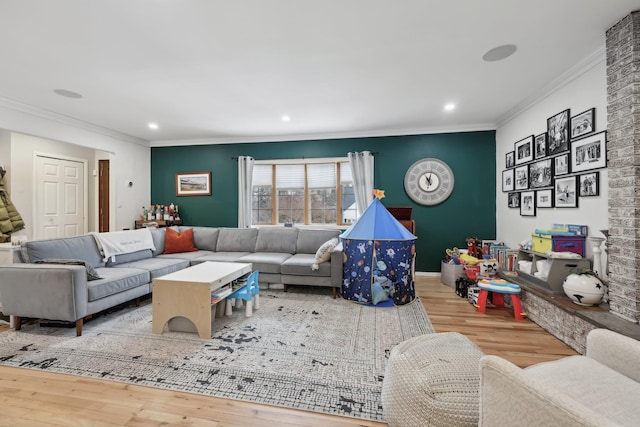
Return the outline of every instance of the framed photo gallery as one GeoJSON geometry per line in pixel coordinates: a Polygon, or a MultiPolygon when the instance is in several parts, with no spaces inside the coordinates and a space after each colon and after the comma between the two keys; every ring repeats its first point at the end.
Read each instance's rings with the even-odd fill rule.
{"type": "Polygon", "coordinates": [[[536,216],[536,209],[551,208],[577,208],[579,199],[583,197],[597,197],[600,193],[599,170],[607,167],[606,151],[607,137],[606,130],[597,132],[595,126],[595,107],[572,116],[569,109],[558,112],[547,119],[546,131],[537,135],[531,134],[515,142],[513,151],[507,152],[505,156],[505,168],[502,172],[502,191],[507,193],[508,208],[519,208],[521,216],[536,216]]]}

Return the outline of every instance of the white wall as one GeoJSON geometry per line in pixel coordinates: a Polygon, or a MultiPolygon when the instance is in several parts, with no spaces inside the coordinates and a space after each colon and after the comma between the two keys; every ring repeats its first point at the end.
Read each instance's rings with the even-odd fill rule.
{"type": "MultiPolygon", "coordinates": [[[[505,153],[514,150],[514,143],[531,134],[537,135],[546,131],[547,119],[557,113],[569,108],[571,115],[575,115],[595,106],[596,132],[605,130],[607,125],[606,114],[607,109],[606,84],[606,65],[604,59],[583,74],[499,127],[496,132],[497,178],[496,216],[497,226],[497,238],[512,247],[518,247],[518,243],[531,237],[530,233],[536,229],[549,228],[555,223],[585,224],[589,226],[589,236],[604,237],[598,230],[608,228],[608,177],[606,169],[600,170],[600,195],[596,197],[579,198],[578,208],[561,208],[537,209],[536,217],[521,217],[518,209],[507,208],[507,193],[502,193],[502,172],[505,168],[505,153]]],[[[589,244],[587,244],[587,257],[592,258],[592,252],[589,244]]]]}
{"type": "Polygon", "coordinates": [[[8,190],[18,210],[30,227],[33,216],[31,210],[34,190],[33,179],[33,150],[43,152],[87,159],[89,165],[89,215],[89,231],[97,231],[97,179],[92,176],[92,170],[97,168],[97,159],[109,159],[111,174],[111,201],[110,214],[112,231],[120,230],[124,228],[133,228],[135,220],[140,213],[142,206],[150,204],[150,147],[138,141],[131,142],[122,137],[92,131],[90,126],[82,127],[56,120],[40,115],[22,111],[0,105],[0,147],[7,156],[11,157],[11,162],[3,156],[0,163],[4,162],[11,175],[8,180],[8,190]],[[13,131],[10,138],[6,138],[7,130],[13,131]],[[128,181],[135,183],[131,188],[126,185],[128,181]]]}

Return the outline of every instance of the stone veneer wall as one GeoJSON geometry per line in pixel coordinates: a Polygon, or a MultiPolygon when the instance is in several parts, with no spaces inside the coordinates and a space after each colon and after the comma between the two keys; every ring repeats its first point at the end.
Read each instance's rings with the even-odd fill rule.
{"type": "Polygon", "coordinates": [[[576,351],[581,354],[585,354],[586,348],[586,337],[589,331],[596,328],[593,324],[583,319],[568,312],[531,292],[522,288],[521,297],[521,302],[528,318],[576,351]]]}
{"type": "Polygon", "coordinates": [[[640,195],[637,191],[640,187],[640,10],[629,14],[606,32],[608,148],[609,218],[609,281],[610,311],[625,319],[638,323],[640,319],[640,195]]]}

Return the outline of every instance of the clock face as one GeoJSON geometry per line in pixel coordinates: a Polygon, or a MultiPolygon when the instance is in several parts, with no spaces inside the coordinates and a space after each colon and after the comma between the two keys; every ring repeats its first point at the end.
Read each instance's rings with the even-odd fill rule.
{"type": "Polygon", "coordinates": [[[451,194],[454,187],[454,176],[452,171],[448,165],[442,161],[434,158],[425,158],[414,163],[406,172],[404,182],[405,190],[411,199],[417,203],[424,205],[434,205],[444,202],[451,194]]]}

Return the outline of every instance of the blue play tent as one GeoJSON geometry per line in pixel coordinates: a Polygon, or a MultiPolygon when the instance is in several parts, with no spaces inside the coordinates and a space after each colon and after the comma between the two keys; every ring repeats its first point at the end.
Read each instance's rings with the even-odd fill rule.
{"type": "Polygon", "coordinates": [[[355,224],[340,235],[343,246],[344,264],[342,295],[346,299],[365,304],[375,304],[391,299],[395,305],[403,305],[415,300],[414,272],[415,266],[415,236],[404,226],[394,218],[376,197],[355,224]]]}

